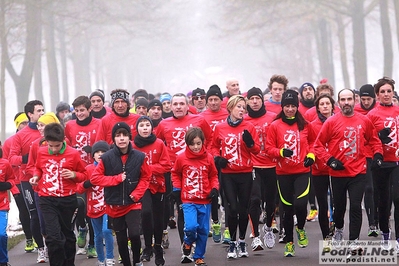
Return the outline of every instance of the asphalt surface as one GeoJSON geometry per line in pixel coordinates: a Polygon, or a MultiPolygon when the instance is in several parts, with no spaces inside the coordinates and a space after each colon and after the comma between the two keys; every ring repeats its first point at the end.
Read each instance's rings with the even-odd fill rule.
{"type": "MultiPolygon", "coordinates": [[[[292,258],[286,258],[283,256],[284,248],[284,244],[277,243],[273,249],[266,249],[262,251],[252,252],[250,247],[252,241],[249,237],[249,230],[248,232],[246,242],[248,246],[249,258],[226,259],[226,250],[227,246],[220,243],[214,243],[212,238],[208,238],[207,251],[205,261],[208,266],[241,265],[252,265],[256,266],[273,265],[283,265],[292,266],[295,262],[295,266],[306,266],[319,264],[318,242],[321,237],[321,233],[318,222],[307,222],[305,226],[309,240],[309,244],[307,248],[299,248],[296,244],[296,256],[292,258]]],[[[36,263],[37,253],[25,253],[24,248],[25,243],[21,242],[16,247],[9,251],[10,264],[13,266],[22,266],[39,265],[36,263]]],[[[180,265],[181,252],[177,229],[169,229],[170,248],[165,250],[165,266],[180,265]]],[[[85,255],[75,255],[75,266],[92,266],[97,265],[97,258],[87,259],[85,255]]],[[[363,210],[363,221],[360,240],[380,240],[380,237],[376,238],[366,236],[368,227],[367,218],[365,212],[363,210]]],[[[346,217],[345,233],[344,236],[346,240],[348,237],[348,211],[346,217]]],[[[153,257],[150,262],[144,262],[144,266],[155,265],[153,257]]],[[[115,259],[119,258],[115,242],[115,259]]],[[[49,265],[49,263],[44,263],[41,265],[49,265]]],[[[195,265],[193,263],[184,265],[195,265]]],[[[116,262],[116,265],[123,265],[116,262]]],[[[297,242],[296,236],[294,242],[297,242]]]]}

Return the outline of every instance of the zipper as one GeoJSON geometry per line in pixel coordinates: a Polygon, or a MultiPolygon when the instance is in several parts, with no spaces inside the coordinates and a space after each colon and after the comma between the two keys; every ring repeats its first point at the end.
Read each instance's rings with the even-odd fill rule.
{"type": "MultiPolygon", "coordinates": [[[[122,193],[122,197],[123,205],[125,205],[125,185],[123,180],[122,185],[122,189],[123,189],[122,193]]],[[[125,164],[123,164],[122,168],[122,172],[125,172],[125,164]]]]}

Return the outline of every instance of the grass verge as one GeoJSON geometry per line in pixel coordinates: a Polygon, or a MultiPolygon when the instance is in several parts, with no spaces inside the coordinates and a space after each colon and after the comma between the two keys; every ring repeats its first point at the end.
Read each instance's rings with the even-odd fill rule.
{"type": "Polygon", "coordinates": [[[8,238],[7,245],[7,249],[10,250],[15,247],[15,246],[19,244],[19,242],[23,241],[25,239],[25,235],[23,234],[19,234],[21,235],[17,235],[11,238],[8,238]]]}

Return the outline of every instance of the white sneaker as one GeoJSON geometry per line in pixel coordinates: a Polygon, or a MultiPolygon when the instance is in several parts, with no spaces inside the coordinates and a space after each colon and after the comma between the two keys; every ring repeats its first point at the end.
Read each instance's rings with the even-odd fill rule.
{"type": "Polygon", "coordinates": [[[86,255],[87,251],[85,248],[78,248],[76,255],[86,255]]]}
{"type": "Polygon", "coordinates": [[[270,249],[272,249],[275,245],[275,240],[276,236],[275,235],[273,232],[271,226],[270,228],[266,226],[266,223],[263,228],[264,232],[264,244],[270,249]]]}
{"type": "Polygon", "coordinates": [[[239,258],[244,257],[248,257],[249,255],[246,247],[246,243],[243,241],[238,241],[237,246],[238,252],[238,256],[239,258]]]}
{"type": "Polygon", "coordinates": [[[391,233],[390,229],[388,233],[381,233],[382,238],[381,243],[381,245],[382,249],[387,250],[391,250],[392,246],[390,242],[391,233]]]}
{"type": "Polygon", "coordinates": [[[399,257],[399,238],[396,242],[395,249],[396,252],[399,257]]]}
{"type": "Polygon", "coordinates": [[[293,215],[293,220],[294,226],[296,226],[298,222],[297,220],[297,216],[295,215],[293,215]]]}
{"type": "Polygon", "coordinates": [[[98,261],[97,264],[97,266],[106,266],[104,262],[98,261]]]}
{"type": "Polygon", "coordinates": [[[227,256],[227,258],[231,258],[236,259],[237,257],[237,251],[236,242],[232,241],[229,244],[227,256]]]}
{"type": "Polygon", "coordinates": [[[38,251],[37,263],[46,263],[47,261],[47,259],[45,255],[45,251],[44,248],[39,248],[38,251]]]}
{"type": "Polygon", "coordinates": [[[254,237],[251,245],[252,249],[252,251],[257,251],[264,250],[263,244],[259,237],[254,237]]]}
{"type": "Polygon", "coordinates": [[[115,260],[113,259],[106,259],[105,264],[107,266],[113,266],[115,264],[115,260]]]}
{"type": "Polygon", "coordinates": [[[343,228],[339,229],[337,228],[336,227],[335,232],[332,238],[332,246],[333,244],[334,248],[339,249],[341,248],[344,241],[343,232],[344,229],[343,228]]]}

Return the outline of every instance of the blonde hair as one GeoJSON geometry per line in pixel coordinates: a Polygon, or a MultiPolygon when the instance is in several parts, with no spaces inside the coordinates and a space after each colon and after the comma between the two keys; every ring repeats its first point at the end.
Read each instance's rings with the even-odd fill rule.
{"type": "Polygon", "coordinates": [[[246,105],[246,101],[245,97],[244,97],[240,95],[234,95],[230,97],[226,106],[226,108],[230,115],[232,109],[236,106],[238,102],[243,101],[245,102],[245,106],[246,105]]]}

